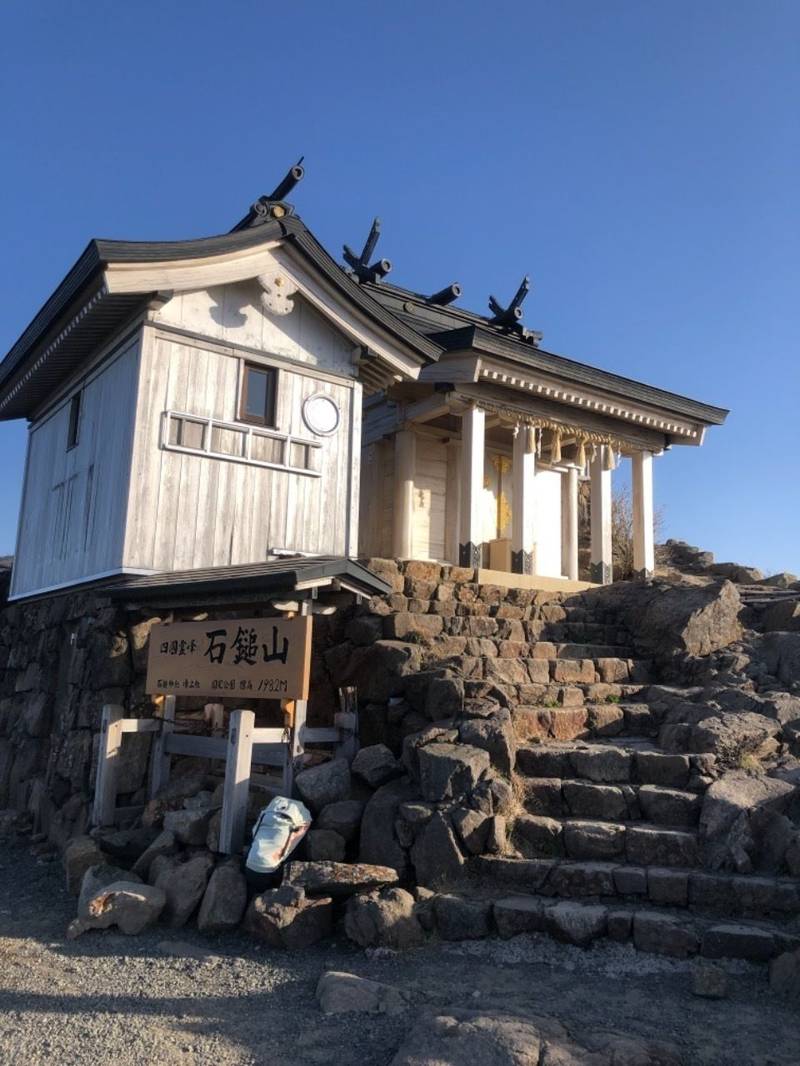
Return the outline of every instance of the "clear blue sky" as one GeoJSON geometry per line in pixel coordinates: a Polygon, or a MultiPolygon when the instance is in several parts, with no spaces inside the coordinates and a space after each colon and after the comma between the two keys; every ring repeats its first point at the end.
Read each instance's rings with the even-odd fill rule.
{"type": "MultiPolygon", "coordinates": [[[[92,236],[135,239],[185,238],[223,232],[304,153],[308,175],[294,198],[301,215],[331,252],[363,240],[373,214],[384,221],[380,251],[395,263],[392,280],[426,292],[458,279],[467,306],[484,311],[488,292],[507,298],[527,271],[535,286],[525,306],[527,323],[545,332],[543,347],[733,410],[726,427],[711,431],[702,449],[676,448],[655,463],[657,501],[665,511],[665,535],[693,541],[727,559],[800,572],[800,345],[800,234],[798,192],[800,185],[800,5],[794,0],[573,0],[569,2],[348,4],[181,0],[120,4],[7,0],[0,15],[0,115],[4,163],[0,176],[4,276],[0,294],[0,349],[7,350],[92,236]]],[[[0,553],[13,551],[26,432],[20,422],[0,425],[0,553]]]]}

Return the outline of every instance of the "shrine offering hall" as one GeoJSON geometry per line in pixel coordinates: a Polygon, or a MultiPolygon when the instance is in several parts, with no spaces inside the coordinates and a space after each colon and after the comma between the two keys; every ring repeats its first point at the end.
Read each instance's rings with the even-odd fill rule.
{"type": "Polygon", "coordinates": [[[699,447],[708,428],[724,422],[727,411],[545,351],[539,333],[522,324],[527,277],[509,300],[489,296],[486,316],[460,308],[457,282],[427,296],[387,282],[392,263],[375,255],[381,229],[375,220],[360,253],[345,245],[341,264],[322,247],[287,200],[304,173],[299,163],[225,235],[177,242],[92,241],[0,364],[0,419],[28,419],[29,438],[11,597],[18,600],[89,582],[116,582],[137,576],[262,563],[290,556],[388,556],[439,561],[488,571],[483,580],[566,590],[612,581],[612,476],[622,463],[631,464],[634,571],[647,576],[654,568],[653,489],[655,459],[674,447],[699,447]]]}

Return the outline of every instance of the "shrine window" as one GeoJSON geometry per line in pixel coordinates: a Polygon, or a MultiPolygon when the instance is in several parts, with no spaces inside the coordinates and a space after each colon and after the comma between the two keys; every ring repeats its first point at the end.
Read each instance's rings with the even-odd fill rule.
{"type": "Polygon", "coordinates": [[[277,369],[251,364],[244,364],[238,416],[240,421],[263,426],[276,427],[276,401],[277,369]]]}

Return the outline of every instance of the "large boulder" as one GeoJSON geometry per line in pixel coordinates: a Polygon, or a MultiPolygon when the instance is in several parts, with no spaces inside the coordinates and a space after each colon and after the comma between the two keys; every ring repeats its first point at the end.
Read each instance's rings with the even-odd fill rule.
{"type": "Polygon", "coordinates": [[[346,898],[358,892],[396,883],[398,879],[397,871],[393,868],[379,865],[360,863],[347,863],[331,861],[293,861],[286,866],[283,883],[302,887],[308,895],[322,895],[337,898],[346,898]]]}
{"type": "Polygon", "coordinates": [[[200,932],[216,933],[232,931],[237,928],[242,919],[247,903],[247,885],[237,860],[231,860],[217,867],[211,875],[203,897],[197,921],[200,932]]]}
{"type": "Polygon", "coordinates": [[[291,885],[284,885],[279,888],[270,890],[254,897],[249,906],[245,921],[247,931],[275,947],[293,949],[308,947],[331,934],[333,923],[333,904],[330,898],[307,898],[302,888],[291,885]]]}
{"type": "Polygon", "coordinates": [[[488,751],[492,766],[501,773],[510,776],[514,766],[517,743],[516,734],[509,714],[506,710],[503,714],[485,718],[470,718],[463,722],[459,729],[459,738],[465,744],[488,751]]]}
{"type": "Polygon", "coordinates": [[[316,815],[326,806],[337,801],[349,799],[351,787],[350,766],[345,758],[337,758],[302,771],[297,776],[295,780],[297,788],[303,800],[316,815]]]}
{"type": "Polygon", "coordinates": [[[418,832],[411,849],[411,858],[418,884],[432,889],[457,882],[462,874],[465,861],[450,823],[443,814],[436,811],[418,832]]]}
{"type": "Polygon", "coordinates": [[[360,749],[353,760],[352,767],[352,772],[372,788],[377,788],[400,775],[401,767],[390,749],[385,744],[375,744],[360,749]]]}
{"type": "Polygon", "coordinates": [[[189,846],[201,846],[205,844],[213,811],[210,806],[196,808],[175,810],[166,812],[163,819],[164,830],[173,834],[175,838],[179,843],[189,846]]]}
{"type": "Polygon", "coordinates": [[[390,697],[402,694],[405,678],[420,671],[422,661],[421,649],[418,645],[396,640],[379,640],[367,646],[354,647],[347,645],[337,646],[326,653],[325,659],[334,687],[353,685],[357,687],[360,700],[367,702],[385,703],[390,697]]]}
{"type": "Polygon", "coordinates": [[[138,858],[132,868],[133,872],[144,879],[148,878],[151,865],[157,857],[174,854],[177,850],[177,842],[174,834],[169,831],[162,831],[153,841],[150,845],[138,858]]]}
{"type": "Polygon", "coordinates": [[[359,852],[360,862],[393,867],[402,878],[408,870],[408,854],[397,838],[395,827],[398,809],[402,804],[418,798],[418,793],[409,781],[401,779],[382,786],[375,792],[365,807],[361,824],[359,852]]]}
{"type": "Polygon", "coordinates": [[[700,586],[658,584],[631,586],[627,593],[627,623],[633,635],[639,653],[657,660],[669,660],[676,652],[700,657],[728,646],[742,636],[742,628],[739,618],[741,603],[738,591],[730,581],[700,586]]]}
{"type": "Polygon", "coordinates": [[[418,753],[421,793],[426,800],[434,802],[461,798],[471,792],[490,765],[490,757],[488,751],[466,744],[457,744],[434,742],[419,749],[418,753]]]}
{"type": "Polygon", "coordinates": [[[353,840],[358,834],[365,806],[361,800],[342,800],[327,805],[321,810],[314,824],[317,830],[330,830],[335,832],[347,842],[353,840]]]}
{"type": "Polygon", "coordinates": [[[74,837],[67,843],[63,856],[67,891],[73,895],[78,895],[86,871],[93,866],[102,865],[105,861],[105,856],[98,846],[95,840],[87,836],[74,837]]]}
{"type": "Polygon", "coordinates": [[[710,716],[693,725],[690,731],[687,747],[690,752],[714,754],[722,767],[735,767],[743,755],[757,752],[765,743],[780,732],[781,726],[778,721],[752,712],[740,713],[723,713],[718,716],[710,716]]]}
{"type": "Polygon", "coordinates": [[[112,884],[122,881],[127,882],[140,883],[140,878],[134,873],[106,863],[102,863],[89,867],[85,872],[81,884],[78,903],[78,918],[89,918],[89,903],[103,890],[112,884]]]}
{"type": "Polygon", "coordinates": [[[397,887],[388,887],[381,890],[355,895],[348,901],[345,918],[345,931],[348,937],[362,947],[386,947],[394,949],[403,949],[419,945],[424,939],[424,932],[415,912],[415,899],[406,891],[397,887]]]}
{"type": "Polygon", "coordinates": [[[71,924],[68,934],[71,938],[90,928],[106,929],[116,925],[125,935],[135,935],[156,923],[166,904],[166,896],[160,888],[131,881],[121,880],[112,883],[88,900],[85,917],[80,917],[71,924]]]}
{"type": "Polygon", "coordinates": [[[789,806],[795,791],[795,786],[789,782],[761,775],[750,775],[742,771],[735,771],[725,775],[713,783],[705,793],[700,818],[699,833],[706,866],[715,869],[725,869],[748,873],[759,863],[761,845],[768,837],[771,824],[781,818],[789,806]]]}
{"type": "Polygon", "coordinates": [[[165,917],[172,928],[179,928],[185,925],[203,899],[214,862],[213,858],[209,852],[200,852],[185,861],[179,861],[167,856],[156,858],[151,865],[150,874],[151,881],[166,893],[165,917]]]}

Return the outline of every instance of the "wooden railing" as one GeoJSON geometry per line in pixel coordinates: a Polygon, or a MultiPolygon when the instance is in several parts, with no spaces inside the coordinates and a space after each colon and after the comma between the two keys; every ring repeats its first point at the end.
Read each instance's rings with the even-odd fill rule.
{"type": "MultiPolygon", "coordinates": [[[[124,734],[131,733],[154,733],[155,737],[151,752],[148,797],[156,797],[169,782],[171,757],[182,755],[218,760],[225,764],[219,851],[225,854],[238,854],[243,848],[252,766],[279,768],[282,782],[271,790],[277,794],[292,795],[296,769],[307,744],[332,744],[337,753],[352,759],[358,746],[354,690],[344,690],[341,702],[344,709],[336,715],[334,727],[312,728],[290,715],[292,724],[284,728],[255,728],[255,712],[241,709],[230,712],[227,735],[203,736],[175,732],[175,696],[165,697],[160,718],[125,718],[123,708],[117,705],[105,705],[102,712],[100,745],[91,822],[96,826],[115,825],[118,771],[124,734]]],[[[222,704],[208,704],[205,717],[220,733],[224,717],[222,704]]]]}

